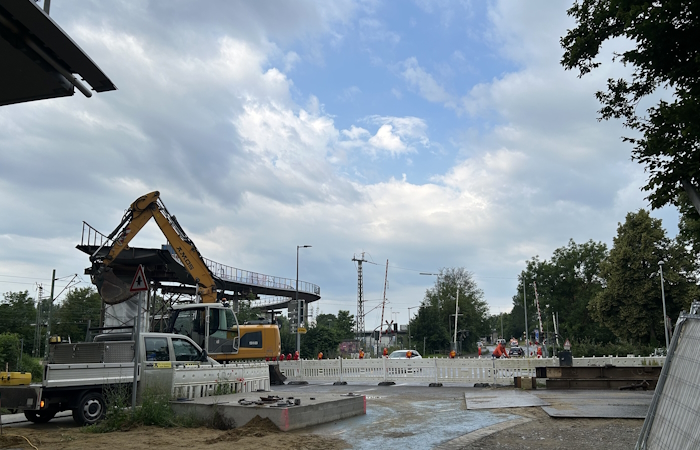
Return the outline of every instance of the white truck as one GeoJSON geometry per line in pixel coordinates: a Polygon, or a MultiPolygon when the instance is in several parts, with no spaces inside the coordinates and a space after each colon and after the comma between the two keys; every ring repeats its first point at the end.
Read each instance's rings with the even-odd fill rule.
{"type": "MultiPolygon", "coordinates": [[[[93,342],[79,343],[50,343],[49,355],[45,364],[42,382],[16,386],[0,385],[0,400],[2,407],[11,410],[22,411],[27,419],[36,423],[48,422],[60,411],[71,410],[73,418],[78,424],[85,425],[93,424],[103,419],[106,411],[105,395],[111,389],[118,389],[122,392],[131,392],[134,373],[134,340],[130,334],[105,334],[97,336],[93,342]]],[[[141,390],[145,381],[144,373],[150,372],[149,381],[170,383],[172,389],[172,369],[185,368],[196,371],[210,372],[216,368],[224,367],[209,357],[196,343],[186,336],[164,333],[140,333],[138,385],[137,390],[141,390]]]]}

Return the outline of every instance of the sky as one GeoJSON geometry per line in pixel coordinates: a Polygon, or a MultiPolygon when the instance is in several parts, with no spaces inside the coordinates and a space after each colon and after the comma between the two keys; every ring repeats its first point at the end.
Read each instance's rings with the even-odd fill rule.
{"type": "MultiPolygon", "coordinates": [[[[511,310],[518,276],[531,257],[550,258],[553,250],[573,241],[601,240],[610,247],[618,225],[628,212],[650,207],[641,189],[647,179],[642,166],[630,160],[631,146],[620,139],[630,133],[618,122],[598,122],[596,91],[605,88],[606,79],[629,75],[630,69],[611,63],[612,54],[630,45],[618,39],[603,46],[600,69],[584,77],[562,68],[559,39],[576,24],[565,13],[571,2],[532,1],[362,0],[310,1],[82,1],[53,0],[50,15],[115,83],[119,90],[84,98],[79,92],[70,97],[0,107],[0,292],[48,289],[53,268],[59,278],[57,293],[77,274],[74,287],[90,286],[87,256],[77,250],[84,220],[107,235],[117,226],[126,208],[138,197],[155,189],[205,257],[233,267],[281,277],[296,277],[296,245],[312,245],[299,251],[299,277],[321,287],[322,299],[313,306],[316,313],[357,312],[357,270],[352,258],[365,252],[364,274],[366,329],[379,325],[387,259],[389,263],[384,319],[404,324],[437,278],[419,273],[461,266],[472,272],[493,315],[511,310]]],[[[166,240],[152,222],[130,244],[139,247],[159,247],[166,240]]],[[[678,212],[670,207],[652,212],[673,237],[677,231],[678,212]]]]}

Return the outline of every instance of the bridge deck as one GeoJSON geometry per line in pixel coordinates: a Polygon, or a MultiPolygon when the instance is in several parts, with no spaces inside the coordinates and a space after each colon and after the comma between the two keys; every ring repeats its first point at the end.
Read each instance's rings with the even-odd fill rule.
{"type": "MultiPolygon", "coordinates": [[[[110,266],[117,277],[126,283],[131,283],[138,265],[143,264],[148,280],[160,283],[166,291],[194,294],[195,281],[182,265],[168,249],[130,248],[121,252],[110,266]],[[179,283],[185,286],[167,286],[162,283],[179,283]]],[[[203,258],[213,275],[217,289],[229,294],[233,297],[243,297],[248,294],[272,296],[279,298],[253,301],[253,306],[271,309],[287,308],[288,302],[295,298],[295,290],[296,280],[261,274],[231,267],[203,258]]],[[[310,303],[320,299],[320,286],[299,280],[299,299],[310,303]]],[[[75,248],[89,255],[93,254],[100,246],[80,244],[75,248]]],[[[103,256],[108,253],[108,249],[102,248],[97,256],[103,256]]],[[[91,269],[86,269],[86,274],[90,274],[91,269]]]]}

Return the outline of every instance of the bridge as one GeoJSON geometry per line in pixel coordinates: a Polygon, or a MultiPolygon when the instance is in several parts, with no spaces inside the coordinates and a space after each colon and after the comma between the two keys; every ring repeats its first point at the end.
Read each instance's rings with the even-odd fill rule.
{"type": "MultiPolygon", "coordinates": [[[[289,302],[295,300],[296,288],[296,280],[257,273],[225,265],[209,259],[203,258],[215,281],[217,290],[230,300],[249,298],[250,293],[254,296],[251,306],[268,310],[288,308],[289,302]],[[262,295],[269,298],[258,298],[262,295]]],[[[160,249],[130,247],[120,253],[110,265],[114,273],[121,281],[130,284],[139,265],[143,265],[147,278],[158,286],[163,293],[178,293],[194,295],[196,291],[196,282],[184,267],[169,245],[165,245],[160,249]]],[[[101,233],[83,221],[83,230],[80,244],[75,247],[88,255],[105,256],[109,253],[110,241],[107,236],[101,233]]],[[[320,287],[312,283],[299,280],[298,291],[299,299],[311,303],[320,299],[320,287]]],[[[84,273],[92,275],[92,268],[87,268],[84,273]]]]}

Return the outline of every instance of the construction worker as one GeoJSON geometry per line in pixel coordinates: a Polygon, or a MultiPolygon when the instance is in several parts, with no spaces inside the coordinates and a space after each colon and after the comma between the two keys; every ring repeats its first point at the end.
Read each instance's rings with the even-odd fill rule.
{"type": "Polygon", "coordinates": [[[480,344],[478,347],[478,354],[479,358],[481,358],[482,352],[482,347],[480,344]]]}
{"type": "Polygon", "coordinates": [[[318,355],[318,360],[322,360],[323,356],[323,352],[319,352],[318,355]]]}
{"type": "Polygon", "coordinates": [[[299,360],[299,351],[295,351],[294,356],[294,360],[299,360]]]}
{"type": "Polygon", "coordinates": [[[292,360],[292,354],[290,353],[288,353],[286,359],[288,361],[292,360]]]}
{"type": "Polygon", "coordinates": [[[501,341],[496,347],[492,353],[492,357],[493,359],[500,358],[504,357],[509,358],[508,354],[505,348],[505,346],[501,341]]]}
{"type": "Polygon", "coordinates": [[[412,356],[412,353],[410,350],[406,352],[406,356],[409,360],[412,356]]]}
{"type": "Polygon", "coordinates": [[[454,359],[456,357],[456,353],[455,350],[451,350],[450,354],[449,355],[450,359],[454,359]]]}
{"type": "Polygon", "coordinates": [[[383,355],[386,359],[388,356],[388,349],[385,347],[383,350],[383,355]]]}
{"type": "Polygon", "coordinates": [[[541,359],[543,355],[542,347],[540,346],[538,346],[537,349],[537,358],[539,358],[541,359]]]}
{"type": "Polygon", "coordinates": [[[363,359],[365,355],[364,351],[362,350],[364,349],[360,349],[359,355],[359,359],[363,359]]]}

